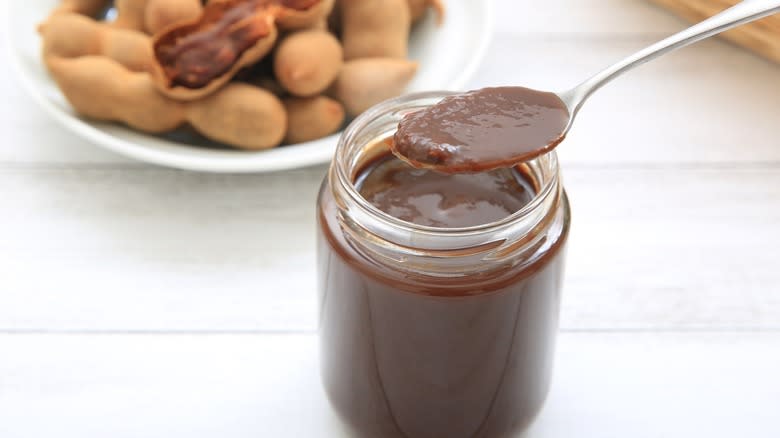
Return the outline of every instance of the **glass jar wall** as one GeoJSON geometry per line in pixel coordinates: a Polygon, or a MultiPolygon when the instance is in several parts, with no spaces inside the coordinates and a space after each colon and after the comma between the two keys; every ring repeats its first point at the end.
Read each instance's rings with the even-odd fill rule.
{"type": "Polygon", "coordinates": [[[434,227],[406,222],[375,207],[361,195],[358,182],[362,172],[388,153],[385,143],[404,114],[438,102],[447,93],[428,93],[407,96],[379,105],[356,119],[343,135],[318,200],[318,265],[320,305],[321,371],[326,392],[339,415],[358,436],[422,438],[508,437],[525,429],[541,407],[548,391],[557,329],[565,243],[569,227],[569,210],[554,151],[512,169],[533,194],[520,210],[500,220],[463,228],[434,227]]]}

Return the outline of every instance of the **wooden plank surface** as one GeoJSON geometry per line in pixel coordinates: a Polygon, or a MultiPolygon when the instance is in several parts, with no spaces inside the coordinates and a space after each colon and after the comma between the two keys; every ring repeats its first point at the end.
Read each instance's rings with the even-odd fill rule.
{"type": "MultiPolygon", "coordinates": [[[[265,175],[206,175],[158,168],[108,153],[64,131],[35,106],[5,69],[0,86],[0,298],[0,438],[258,437],[345,437],[324,397],[317,375],[313,234],[314,201],[325,167],[265,175]]],[[[777,126],[780,68],[721,41],[708,41],[643,67],[602,90],[589,102],[561,153],[566,184],[574,211],[555,377],[547,406],[527,436],[555,438],[776,437],[779,431],[780,379],[780,147],[777,126]]],[[[644,0],[553,0],[535,3],[497,0],[495,37],[484,64],[469,86],[520,84],[555,90],[568,87],[614,61],[687,25],[644,0]]]]}
{"type": "MultiPolygon", "coordinates": [[[[316,326],[315,310],[314,207],[317,189],[325,169],[321,167],[284,174],[245,176],[219,176],[155,169],[25,169],[0,171],[0,186],[6,191],[0,210],[0,330],[313,330],[316,326]]],[[[562,328],[574,330],[614,328],[639,329],[739,329],[780,328],[780,170],[774,167],[731,168],[570,166],[563,169],[575,217],[569,249],[562,328]]]]}
{"type": "MultiPolygon", "coordinates": [[[[316,340],[313,335],[154,335],[13,335],[0,335],[0,346],[4,359],[0,363],[0,436],[7,438],[35,438],[56,436],[60,438],[166,438],[175,437],[210,438],[220,437],[329,438],[346,436],[330,408],[319,384],[316,340]]],[[[780,333],[701,334],[630,334],[566,333],[559,337],[554,383],[546,406],[526,437],[564,438],[579,437],[589,438],[726,437],[775,438],[780,427],[777,407],[780,402],[780,333]]]]}
{"type": "Polygon", "coordinates": [[[314,207],[317,188],[325,172],[323,167],[293,173],[250,176],[211,175],[171,171],[160,168],[11,170],[0,172],[0,181],[12,206],[0,220],[0,277],[5,293],[0,294],[0,326],[5,328],[118,329],[279,329],[313,329],[314,299],[314,207]]]}

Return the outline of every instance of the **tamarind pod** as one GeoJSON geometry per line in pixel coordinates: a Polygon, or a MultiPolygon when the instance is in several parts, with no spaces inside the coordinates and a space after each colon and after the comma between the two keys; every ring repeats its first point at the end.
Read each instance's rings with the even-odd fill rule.
{"type": "Polygon", "coordinates": [[[288,120],[287,131],[284,142],[288,144],[301,143],[322,138],[337,131],[343,124],[345,117],[345,110],[341,103],[325,96],[318,96],[306,98],[288,98],[283,100],[287,113],[288,120]]]}
{"type": "Polygon", "coordinates": [[[197,18],[202,10],[201,0],[116,0],[117,17],[113,22],[114,27],[143,31],[153,35],[174,23],[197,18]]]}
{"type": "Polygon", "coordinates": [[[42,39],[42,53],[44,61],[48,66],[50,58],[55,57],[72,58],[90,55],[102,55],[113,59],[132,71],[150,71],[152,62],[151,38],[140,32],[128,29],[121,29],[110,26],[105,23],[96,21],[86,16],[70,13],[61,13],[51,17],[41,29],[42,39]]]}
{"type": "Polygon", "coordinates": [[[47,19],[37,25],[37,30],[39,33],[43,33],[48,22],[53,17],[60,14],[76,14],[85,15],[91,17],[95,17],[108,6],[110,0],[61,0],[59,4],[52,11],[47,19]]]}
{"type": "Polygon", "coordinates": [[[38,31],[42,39],[42,54],[44,59],[48,56],[76,57],[91,54],[99,54],[101,45],[99,40],[101,32],[96,22],[88,17],[72,12],[52,14],[47,20],[38,27],[38,31]]]}
{"type": "Polygon", "coordinates": [[[409,5],[406,0],[340,0],[341,16],[342,40],[346,60],[373,57],[407,58],[408,42],[411,24],[409,5]]]}
{"type": "Polygon", "coordinates": [[[183,103],[166,97],[157,92],[148,73],[130,71],[111,59],[100,56],[85,56],[78,58],[66,58],[52,57],[51,64],[52,74],[60,89],[73,108],[82,115],[97,120],[121,122],[133,128],[150,133],[161,133],[170,131],[189,121],[195,130],[214,140],[246,149],[259,149],[275,146],[281,142],[285,134],[287,121],[285,110],[279,99],[262,89],[245,84],[231,83],[218,92],[201,101],[183,103]]]}
{"type": "Polygon", "coordinates": [[[335,80],[343,64],[343,52],[340,42],[330,32],[319,30],[307,30],[294,33],[284,38],[277,48],[274,60],[274,72],[277,79],[284,88],[294,95],[304,97],[313,96],[321,93],[335,80]]]}
{"type": "Polygon", "coordinates": [[[216,91],[228,82],[239,70],[260,60],[273,48],[278,33],[274,23],[274,17],[262,0],[222,0],[210,2],[196,20],[175,24],[153,37],[153,66],[152,71],[155,84],[160,92],[169,97],[179,100],[187,101],[200,99],[216,91]]]}
{"type": "Polygon", "coordinates": [[[414,76],[417,70],[417,63],[406,59],[386,58],[364,58],[345,62],[339,75],[330,89],[328,94],[342,102],[348,114],[354,116],[358,115],[378,103],[402,94],[405,88],[414,76]]]}
{"type": "Polygon", "coordinates": [[[421,19],[429,8],[433,8],[437,16],[437,23],[442,24],[445,14],[445,7],[442,0],[407,0],[410,8],[412,22],[415,22],[421,19]]]}
{"type": "Polygon", "coordinates": [[[276,23],[281,29],[288,30],[294,30],[310,28],[318,24],[321,20],[326,19],[333,9],[335,0],[276,0],[271,3],[282,6],[276,11],[276,23]]]}
{"type": "Polygon", "coordinates": [[[201,14],[203,8],[200,0],[148,0],[144,14],[144,28],[148,33],[153,35],[176,23],[194,20],[201,14]]]}
{"type": "Polygon", "coordinates": [[[59,88],[74,109],[80,114],[96,120],[121,122],[136,129],[152,133],[160,133],[170,131],[183,123],[185,114],[183,105],[157,93],[147,73],[131,72],[115,61],[102,56],[87,56],[76,58],[64,58],[53,56],[48,60],[51,73],[59,88]]]}
{"type": "Polygon", "coordinates": [[[201,100],[188,103],[187,119],[197,131],[209,138],[243,149],[254,150],[271,148],[280,144],[285,136],[287,124],[287,114],[280,100],[270,92],[247,84],[231,83],[219,91],[201,100]]]}
{"type": "Polygon", "coordinates": [[[112,24],[115,27],[123,29],[131,29],[139,31],[145,31],[145,11],[149,0],[115,0],[115,7],[117,15],[112,24]]]}
{"type": "Polygon", "coordinates": [[[53,10],[52,14],[65,13],[76,13],[89,16],[95,16],[105,9],[109,5],[109,0],[62,0],[57,7],[53,10]]]}

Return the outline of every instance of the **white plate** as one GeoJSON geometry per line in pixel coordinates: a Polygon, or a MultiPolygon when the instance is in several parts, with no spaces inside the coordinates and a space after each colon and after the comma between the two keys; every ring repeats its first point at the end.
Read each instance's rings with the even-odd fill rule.
{"type": "MultiPolygon", "coordinates": [[[[37,24],[45,18],[59,0],[10,0],[6,2],[6,32],[12,63],[23,85],[33,98],[56,120],[68,129],[100,146],[143,161],[176,168],[215,172],[258,172],[297,168],[329,161],[333,155],[338,134],[320,140],[255,152],[224,149],[195,144],[192,137],[185,135],[163,138],[145,134],[116,124],[94,122],[80,118],[75,114],[48,75],[39,57],[40,40],[35,30],[37,24]]],[[[492,1],[446,0],[447,10],[446,20],[442,26],[437,27],[432,13],[415,28],[411,37],[410,48],[411,57],[420,63],[419,71],[407,91],[444,90],[461,90],[478,66],[483,57],[492,33],[492,1]]]]}

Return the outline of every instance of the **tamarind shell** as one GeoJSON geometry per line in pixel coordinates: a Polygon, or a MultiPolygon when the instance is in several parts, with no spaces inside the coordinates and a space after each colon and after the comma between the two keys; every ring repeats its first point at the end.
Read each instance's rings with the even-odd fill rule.
{"type": "Polygon", "coordinates": [[[201,0],[148,0],[144,14],[144,28],[150,34],[154,35],[174,24],[193,20],[199,17],[203,9],[201,0]]]}
{"type": "Polygon", "coordinates": [[[245,149],[263,149],[278,145],[285,135],[287,123],[286,112],[281,102],[269,92],[247,84],[232,83],[213,95],[196,102],[181,102],[165,97],[157,92],[148,73],[130,72],[117,62],[102,56],[86,56],[78,58],[51,57],[52,75],[63,94],[75,111],[84,116],[95,120],[121,122],[132,128],[149,133],[162,133],[170,131],[189,121],[196,130],[210,139],[245,149]]]}
{"type": "Polygon", "coordinates": [[[198,132],[212,139],[244,149],[255,150],[271,148],[280,144],[285,136],[287,124],[287,113],[280,100],[269,91],[243,83],[231,83],[218,92],[198,101],[189,103],[187,110],[187,119],[198,132]]]}
{"type": "Polygon", "coordinates": [[[283,103],[287,111],[288,122],[287,133],[283,142],[292,144],[310,141],[322,138],[337,131],[343,124],[345,117],[345,111],[343,106],[340,102],[325,96],[315,96],[317,97],[301,98],[295,97],[284,99],[283,103]]]}
{"type": "Polygon", "coordinates": [[[284,7],[284,1],[276,14],[276,22],[280,29],[287,30],[297,30],[311,28],[319,25],[322,21],[327,19],[328,16],[334,8],[335,0],[319,0],[317,3],[304,10],[297,9],[290,7],[284,7]]]}
{"type": "Polygon", "coordinates": [[[143,32],[145,30],[144,15],[149,0],[115,0],[115,7],[117,14],[116,19],[111,23],[113,27],[124,29],[130,29],[143,32]]]}
{"type": "Polygon", "coordinates": [[[342,102],[349,115],[355,116],[383,101],[400,95],[413,78],[417,70],[417,63],[406,59],[386,58],[366,58],[346,62],[336,80],[328,91],[329,95],[342,102]]]}
{"type": "Polygon", "coordinates": [[[407,0],[340,0],[342,42],[346,60],[373,57],[383,57],[406,58],[408,53],[408,42],[411,25],[411,16],[407,0]]]}
{"type": "MultiPolygon", "coordinates": [[[[337,0],[261,0],[266,6],[272,6],[277,24],[281,30],[296,30],[307,29],[320,26],[321,19],[326,19],[333,10],[337,0]],[[298,3],[313,3],[310,7],[304,8],[297,6],[298,3]]],[[[230,1],[231,0],[208,0],[207,5],[214,3],[230,1]]]]}
{"type": "Polygon", "coordinates": [[[184,105],[158,94],[148,73],[131,72],[115,61],[103,56],[87,56],[76,58],[64,58],[52,56],[49,63],[51,73],[59,88],[70,104],[81,115],[97,120],[121,122],[133,128],[150,133],[160,133],[173,130],[184,122],[184,105]]]}
{"type": "Polygon", "coordinates": [[[152,61],[151,39],[144,33],[128,29],[115,28],[103,22],[99,22],[86,16],[73,13],[60,13],[52,16],[40,30],[42,38],[42,56],[48,67],[50,57],[72,58],[91,55],[102,55],[113,59],[132,71],[151,71],[152,61]]]}
{"type": "MultiPolygon", "coordinates": [[[[263,7],[261,2],[255,2],[240,0],[221,0],[210,2],[197,19],[188,22],[176,23],[155,35],[152,42],[153,54],[152,73],[155,85],[161,93],[173,99],[184,101],[191,101],[200,99],[213,93],[231,80],[242,68],[255,63],[271,51],[278,35],[272,12],[263,7]],[[211,79],[204,85],[190,87],[177,84],[169,75],[165,68],[163,56],[164,48],[174,45],[180,39],[206,31],[234,8],[255,4],[260,5],[247,17],[262,23],[267,27],[267,34],[262,36],[251,46],[237,54],[236,58],[228,63],[229,67],[211,79]]],[[[213,56],[205,57],[200,61],[204,67],[212,66],[222,52],[217,52],[213,56]]],[[[216,47],[220,50],[231,49],[228,43],[220,44],[216,47]]]]}
{"type": "Polygon", "coordinates": [[[336,78],[340,71],[343,64],[343,53],[341,45],[337,38],[325,30],[306,30],[293,33],[283,39],[277,48],[274,59],[274,73],[279,83],[288,91],[296,96],[307,97],[322,93],[336,78]]]}

